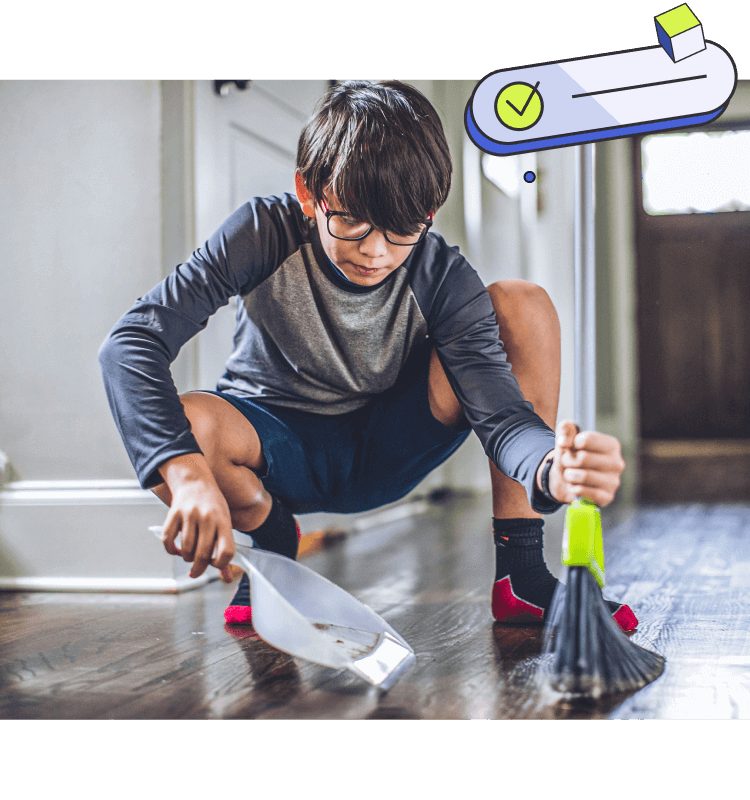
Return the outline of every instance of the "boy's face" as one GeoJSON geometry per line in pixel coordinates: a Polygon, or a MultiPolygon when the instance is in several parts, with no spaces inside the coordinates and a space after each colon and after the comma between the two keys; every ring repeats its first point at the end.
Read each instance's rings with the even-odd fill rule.
{"type": "MultiPolygon", "coordinates": [[[[389,274],[402,265],[411,253],[412,247],[395,245],[387,241],[382,232],[374,228],[364,239],[349,241],[334,238],[328,231],[326,215],[321,206],[316,205],[297,173],[296,180],[297,195],[305,215],[316,219],[322,245],[327,255],[339,270],[353,283],[364,286],[371,286],[382,282],[389,274]]],[[[334,196],[324,193],[325,203],[331,211],[342,211],[343,209],[334,196]]]]}

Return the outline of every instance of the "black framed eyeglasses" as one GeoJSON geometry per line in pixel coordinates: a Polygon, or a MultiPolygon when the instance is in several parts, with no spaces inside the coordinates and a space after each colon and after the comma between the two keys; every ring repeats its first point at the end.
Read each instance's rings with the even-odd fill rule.
{"type": "MultiPolygon", "coordinates": [[[[374,226],[367,222],[351,218],[346,212],[329,210],[324,200],[320,202],[326,217],[328,233],[334,238],[346,241],[360,241],[370,234],[374,226]]],[[[413,234],[402,236],[387,231],[383,231],[384,238],[391,244],[401,246],[414,246],[424,239],[433,222],[433,214],[430,214],[429,219],[419,224],[418,228],[413,234]]]]}

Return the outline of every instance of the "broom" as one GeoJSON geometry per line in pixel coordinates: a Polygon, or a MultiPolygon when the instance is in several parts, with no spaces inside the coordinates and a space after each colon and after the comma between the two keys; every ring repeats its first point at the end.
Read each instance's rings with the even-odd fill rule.
{"type": "MultiPolygon", "coordinates": [[[[596,698],[604,694],[638,690],[658,677],[664,670],[664,658],[639,646],[628,638],[613,619],[600,591],[604,584],[604,559],[600,513],[595,504],[585,499],[577,499],[566,509],[562,554],[566,582],[558,585],[546,620],[543,652],[552,688],[567,695],[596,698]]],[[[575,397],[576,415],[590,431],[596,427],[595,409],[594,242],[594,144],[579,146],[576,167],[576,187],[575,340],[575,397]]]]}

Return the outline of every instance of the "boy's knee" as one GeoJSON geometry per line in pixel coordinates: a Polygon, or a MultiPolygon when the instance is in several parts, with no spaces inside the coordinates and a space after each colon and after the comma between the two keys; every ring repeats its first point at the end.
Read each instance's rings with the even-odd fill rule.
{"type": "Polygon", "coordinates": [[[267,507],[269,501],[262,484],[255,474],[262,463],[262,450],[255,430],[239,411],[226,401],[209,393],[195,392],[179,396],[192,432],[220,489],[228,502],[232,516],[233,526],[243,530],[242,524],[247,525],[248,512],[251,520],[261,511],[267,507]],[[235,519],[236,513],[243,517],[243,521],[235,519]]]}
{"type": "Polygon", "coordinates": [[[526,308],[535,309],[539,308],[550,309],[554,312],[554,306],[546,291],[540,286],[529,281],[518,279],[508,279],[495,282],[487,286],[493,305],[497,308],[511,306],[522,309],[526,308]]]}
{"type": "Polygon", "coordinates": [[[538,324],[547,321],[559,326],[557,312],[547,292],[540,286],[529,281],[517,279],[510,279],[494,282],[487,287],[499,324],[506,320],[515,322],[528,321],[538,324]]]}

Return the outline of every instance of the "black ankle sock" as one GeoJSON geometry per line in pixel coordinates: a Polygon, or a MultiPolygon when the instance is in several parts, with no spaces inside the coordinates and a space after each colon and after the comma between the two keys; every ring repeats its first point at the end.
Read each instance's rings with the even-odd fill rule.
{"type": "Polygon", "coordinates": [[[272,507],[266,520],[256,529],[249,531],[240,531],[252,537],[256,546],[265,550],[283,555],[292,559],[296,559],[298,548],[298,530],[296,520],[288,509],[272,494],[272,507]]]}
{"type": "MultiPolygon", "coordinates": [[[[513,592],[517,597],[541,608],[547,611],[559,582],[549,571],[543,557],[543,529],[544,521],[540,519],[493,519],[493,530],[496,549],[496,582],[510,575],[513,592]]],[[[620,608],[621,603],[604,599],[612,614],[620,608]]]]}
{"type": "MultiPolygon", "coordinates": [[[[299,536],[296,520],[288,509],[272,494],[272,506],[268,517],[257,529],[249,531],[239,531],[252,537],[255,545],[260,548],[283,555],[292,559],[297,557],[299,536]]],[[[247,575],[243,574],[230,606],[250,606],[250,589],[247,575]]]]}
{"type": "Polygon", "coordinates": [[[550,604],[558,581],[549,571],[543,558],[543,530],[544,521],[540,519],[493,519],[493,529],[496,548],[496,582],[509,575],[514,594],[527,602],[546,610],[550,604]]]}

